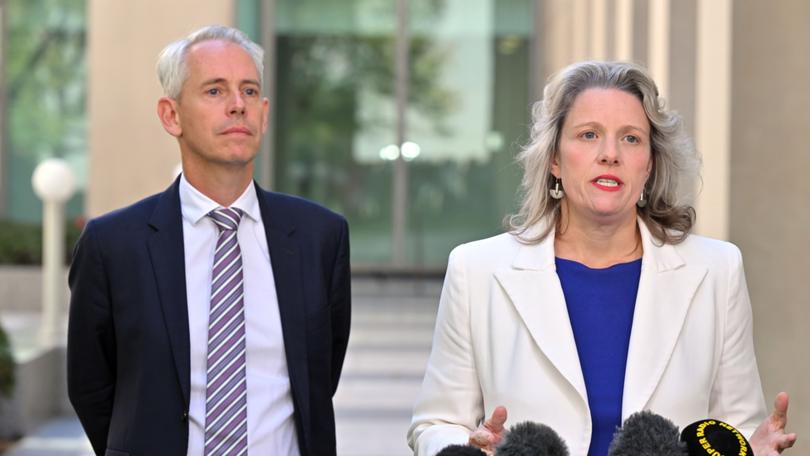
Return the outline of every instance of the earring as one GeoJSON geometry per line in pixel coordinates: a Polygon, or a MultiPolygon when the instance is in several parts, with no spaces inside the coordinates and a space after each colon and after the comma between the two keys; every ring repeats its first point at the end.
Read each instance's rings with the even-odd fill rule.
{"type": "Polygon", "coordinates": [[[559,178],[557,178],[553,189],[549,188],[549,194],[553,199],[558,200],[562,199],[564,195],[564,191],[559,187],[561,183],[559,178]]]}
{"type": "Polygon", "coordinates": [[[637,202],[637,206],[640,208],[644,208],[647,204],[647,200],[645,199],[645,195],[644,191],[642,191],[639,199],[637,202]]]}

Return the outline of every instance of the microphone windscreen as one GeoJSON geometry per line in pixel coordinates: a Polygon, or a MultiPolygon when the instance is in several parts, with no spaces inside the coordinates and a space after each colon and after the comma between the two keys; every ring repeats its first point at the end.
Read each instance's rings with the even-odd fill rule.
{"type": "Polygon", "coordinates": [[[495,453],[496,456],[568,456],[569,454],[567,446],[561,437],[552,429],[548,426],[527,421],[513,426],[501,442],[496,448],[495,453]]]}
{"type": "Polygon", "coordinates": [[[630,415],[615,433],[608,452],[608,456],[687,456],[686,446],[680,439],[680,434],[676,425],[666,418],[649,411],[642,411],[630,415]]]}
{"type": "Polygon", "coordinates": [[[486,456],[486,453],[479,449],[475,447],[467,445],[462,445],[457,444],[453,445],[450,445],[442,449],[436,456],[486,456]]]}
{"type": "Polygon", "coordinates": [[[722,421],[710,419],[706,419],[691,424],[685,427],[680,437],[686,444],[690,455],[736,456],[754,455],[749,443],[745,438],[736,428],[722,421]]]}

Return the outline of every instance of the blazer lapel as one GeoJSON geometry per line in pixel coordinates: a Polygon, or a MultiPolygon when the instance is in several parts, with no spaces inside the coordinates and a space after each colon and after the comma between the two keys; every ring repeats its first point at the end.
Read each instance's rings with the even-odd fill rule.
{"type": "Polygon", "coordinates": [[[157,205],[148,223],[154,231],[148,241],[148,249],[157,285],[159,298],[175,364],[176,372],[185,403],[189,404],[190,376],[190,358],[188,316],[185,274],[184,245],[178,179],[171,187],[158,197],[157,205]]]}
{"type": "Polygon", "coordinates": [[[302,263],[300,248],[295,236],[296,227],[290,219],[292,212],[283,207],[283,202],[277,197],[256,185],[257,194],[271,260],[277,296],[290,381],[297,414],[301,419],[305,435],[309,435],[309,378],[307,354],[306,323],[306,309],[303,293],[304,281],[303,277],[304,269],[302,263]]]}
{"type": "Polygon", "coordinates": [[[704,265],[686,264],[671,244],[656,245],[643,222],[639,220],[644,252],[642,260],[642,268],[633,320],[625,377],[622,413],[624,419],[634,412],[644,409],[658,385],[677,342],[692,300],[707,271],[704,265]]]}
{"type": "Polygon", "coordinates": [[[587,408],[587,394],[575,342],[561,285],[557,276],[554,260],[554,233],[552,232],[538,245],[521,245],[510,270],[497,272],[495,276],[509,297],[535,342],[547,358],[578,393],[587,408]]]}

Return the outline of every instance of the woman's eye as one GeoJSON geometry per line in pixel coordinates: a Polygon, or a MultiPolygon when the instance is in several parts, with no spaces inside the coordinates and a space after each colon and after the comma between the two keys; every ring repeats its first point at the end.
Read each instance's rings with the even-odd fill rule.
{"type": "Polygon", "coordinates": [[[580,136],[585,139],[595,139],[596,137],[596,133],[591,131],[587,131],[589,132],[585,132],[580,136]]]}
{"type": "Polygon", "coordinates": [[[637,136],[631,135],[629,135],[625,137],[625,139],[628,143],[635,144],[639,143],[641,141],[640,140],[637,136]]]}

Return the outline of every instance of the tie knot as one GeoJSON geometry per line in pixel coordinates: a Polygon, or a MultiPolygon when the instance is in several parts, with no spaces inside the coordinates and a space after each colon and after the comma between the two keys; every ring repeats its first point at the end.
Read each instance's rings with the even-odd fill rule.
{"type": "Polygon", "coordinates": [[[214,222],[220,231],[235,231],[237,228],[242,216],[242,211],[235,208],[219,208],[210,212],[208,215],[214,222]]]}

